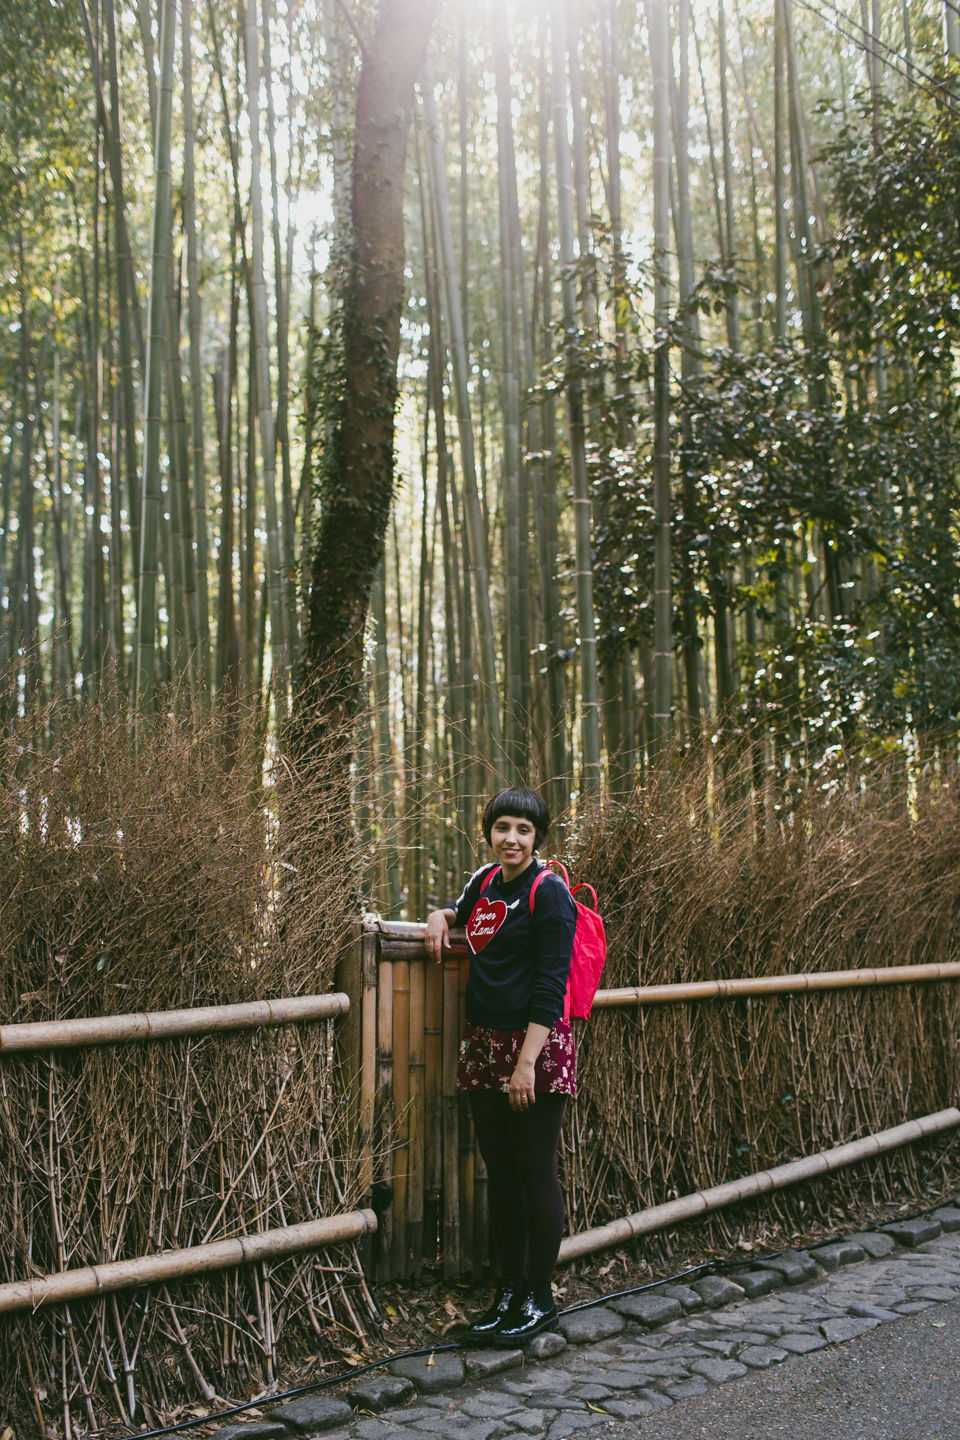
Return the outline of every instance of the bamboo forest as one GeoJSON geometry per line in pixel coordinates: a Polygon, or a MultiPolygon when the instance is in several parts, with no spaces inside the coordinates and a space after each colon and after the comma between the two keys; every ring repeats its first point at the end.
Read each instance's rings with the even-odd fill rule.
{"type": "MultiPolygon", "coordinates": [[[[922,1339],[937,1367],[915,1390],[939,1404],[957,1369],[944,1363],[960,1268],[960,321],[960,7],[947,0],[0,0],[0,1438],[142,1440],[252,1418],[251,1440],[393,1438],[388,1405],[420,1440],[568,1439],[582,1425],[684,1425],[653,1413],[682,1400],[697,1435],[761,1433],[715,1420],[735,1394],[772,1395],[777,1375],[817,1374],[817,1416],[795,1431],[780,1400],[765,1434],[842,1434],[902,1376],[922,1339]],[[836,1429],[819,1410],[856,1368],[836,1429]]],[[[948,1434],[944,1408],[916,1414],[883,1434],[948,1434]]]]}
{"type": "Polygon", "coordinates": [[[93,708],[138,734],[154,718],[255,736],[261,753],[338,749],[365,855],[364,908],[419,919],[472,869],[480,803],[495,781],[538,784],[559,817],[625,804],[650,776],[692,754],[713,756],[711,773],[775,816],[839,757],[898,756],[908,781],[955,750],[960,698],[955,359],[960,313],[955,191],[960,173],[960,22],[952,0],[542,0],[238,0],[30,0],[0,17],[0,487],[0,605],[3,726],[27,750],[46,750],[93,708]]]}

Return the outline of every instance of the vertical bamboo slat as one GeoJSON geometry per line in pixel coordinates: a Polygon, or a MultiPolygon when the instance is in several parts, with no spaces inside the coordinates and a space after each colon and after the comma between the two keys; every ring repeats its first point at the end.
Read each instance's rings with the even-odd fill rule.
{"type": "Polygon", "coordinates": [[[365,1198],[371,1196],[373,1185],[373,1146],[374,1116],[377,1076],[377,1037],[378,971],[380,942],[375,934],[367,933],[362,936],[362,998],[361,1043],[360,1119],[361,1155],[361,1193],[365,1198]]]}
{"type": "Polygon", "coordinates": [[[425,972],[429,960],[410,962],[409,1029],[410,1104],[408,1136],[407,1233],[407,1274],[414,1278],[420,1276],[423,1256],[424,1184],[425,1110],[425,972]]]}
{"type": "Polygon", "coordinates": [[[437,1259],[440,1249],[440,1207],[443,1178],[442,1161],[443,1120],[442,1111],[443,1077],[443,973],[440,965],[427,961],[425,969],[425,1029],[424,1052],[426,1151],[424,1169],[425,1198],[424,1215],[424,1240],[425,1254],[432,1261],[437,1259]]]}
{"type": "MultiPolygon", "coordinates": [[[[382,959],[379,968],[378,1021],[377,1049],[378,1053],[377,1118],[377,1130],[383,1150],[382,1178],[385,1185],[392,1186],[393,1166],[392,1146],[393,1136],[393,963],[382,959]]],[[[393,1222],[393,1207],[389,1206],[383,1214],[378,1232],[380,1239],[378,1250],[378,1275],[381,1281],[391,1278],[393,1222]]]]}
{"type": "Polygon", "coordinates": [[[443,1101],[443,1273],[445,1279],[459,1278],[460,1270],[459,1127],[459,1101],[456,1089],[456,1073],[459,1047],[460,1007],[459,962],[454,958],[443,963],[443,1056],[442,1079],[443,1101]]]}
{"type": "Polygon", "coordinates": [[[410,1098],[409,1044],[410,1038],[410,961],[399,960],[393,966],[393,1100],[396,1143],[393,1159],[393,1203],[392,1274],[401,1279],[407,1275],[407,1203],[409,1156],[410,1098]]]}

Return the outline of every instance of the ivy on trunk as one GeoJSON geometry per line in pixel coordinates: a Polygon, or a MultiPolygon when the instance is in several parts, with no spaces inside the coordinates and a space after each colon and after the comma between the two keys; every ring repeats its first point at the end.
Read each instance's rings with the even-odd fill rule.
{"type": "Polygon", "coordinates": [[[309,585],[300,692],[301,714],[309,712],[316,739],[351,716],[360,694],[365,623],[373,579],[383,551],[394,483],[394,433],[401,317],[405,287],[404,273],[403,180],[416,77],[423,62],[438,0],[383,0],[373,40],[365,44],[357,100],[352,183],[350,268],[344,297],[342,385],[332,437],[334,452],[325,467],[322,515],[306,570],[309,585]]]}

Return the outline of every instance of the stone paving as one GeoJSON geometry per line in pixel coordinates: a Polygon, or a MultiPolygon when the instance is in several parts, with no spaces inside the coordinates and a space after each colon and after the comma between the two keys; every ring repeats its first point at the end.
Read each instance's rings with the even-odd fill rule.
{"type": "Polygon", "coordinates": [[[817,1249],[763,1260],[742,1273],[675,1284],[560,1317],[561,1334],[541,1335],[522,1351],[460,1351],[391,1362],[385,1371],[365,1376],[339,1400],[319,1393],[276,1406],[265,1418],[219,1430],[216,1440],[271,1440],[324,1433],[325,1440],[495,1440],[511,1435],[565,1440],[579,1430],[647,1417],[751,1373],[777,1366],[960,1297],[960,1209],[948,1205],[927,1220],[900,1222],[817,1249]]]}

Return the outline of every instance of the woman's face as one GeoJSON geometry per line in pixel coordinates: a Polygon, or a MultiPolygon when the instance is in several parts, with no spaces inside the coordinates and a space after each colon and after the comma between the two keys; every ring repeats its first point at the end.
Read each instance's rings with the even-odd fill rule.
{"type": "Polygon", "coordinates": [[[504,875],[508,879],[521,873],[532,860],[536,837],[534,823],[524,818],[505,815],[498,818],[491,827],[491,842],[492,848],[503,869],[504,875]]]}

